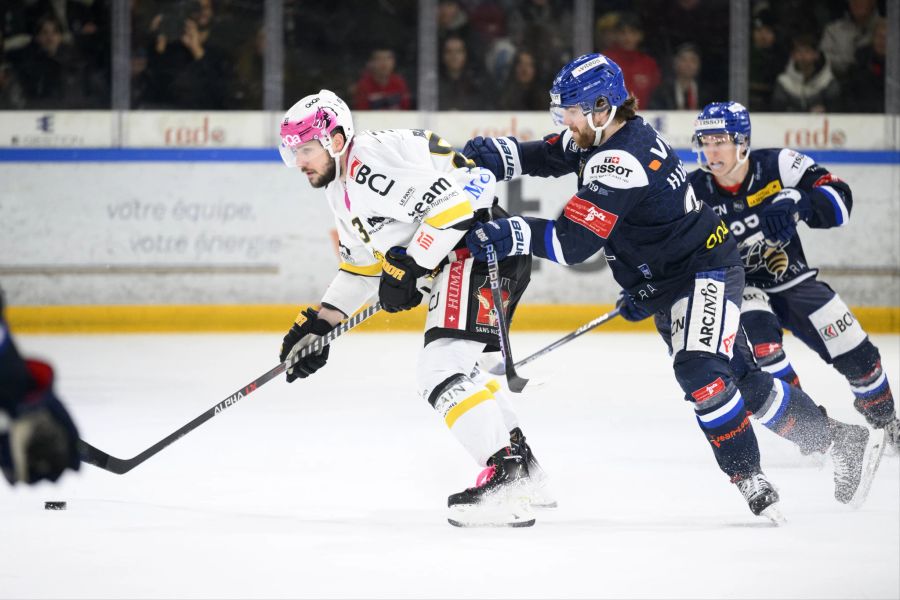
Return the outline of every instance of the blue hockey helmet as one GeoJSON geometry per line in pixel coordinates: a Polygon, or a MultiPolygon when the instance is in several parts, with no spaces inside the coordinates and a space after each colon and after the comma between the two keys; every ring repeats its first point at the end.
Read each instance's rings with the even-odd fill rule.
{"type": "MultiPolygon", "coordinates": [[[[610,109],[611,113],[607,123],[611,123],[616,109],[624,103],[628,97],[628,92],[625,86],[622,70],[614,61],[599,53],[581,55],[565,66],[557,75],[550,90],[551,103],[550,107],[554,122],[558,125],[563,124],[564,109],[577,106],[587,115],[610,109]]],[[[591,118],[587,120],[594,130],[598,131],[591,118]]]]}
{"type": "Polygon", "coordinates": [[[742,104],[732,101],[726,102],[714,102],[705,106],[697,116],[694,122],[694,133],[692,137],[693,150],[697,153],[697,161],[701,168],[708,171],[702,150],[703,144],[703,136],[717,134],[727,134],[736,145],[737,165],[742,164],[747,158],[750,148],[751,124],[749,112],[742,104]]]}

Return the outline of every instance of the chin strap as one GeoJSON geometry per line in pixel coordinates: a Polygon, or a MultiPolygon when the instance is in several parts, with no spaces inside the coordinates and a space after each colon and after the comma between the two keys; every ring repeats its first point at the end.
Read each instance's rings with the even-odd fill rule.
{"type": "Polygon", "coordinates": [[[609,125],[613,123],[617,108],[616,106],[610,106],[609,108],[610,114],[605,124],[601,126],[594,125],[593,118],[593,112],[587,123],[595,133],[595,137],[593,145],[598,146],[602,140],[602,136],[603,132],[609,125]]]}

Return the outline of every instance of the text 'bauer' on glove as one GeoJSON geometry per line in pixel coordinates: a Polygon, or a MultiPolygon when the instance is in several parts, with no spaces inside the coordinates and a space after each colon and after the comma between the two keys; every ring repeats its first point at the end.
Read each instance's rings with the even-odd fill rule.
{"type": "Polygon", "coordinates": [[[493,245],[498,261],[510,256],[521,255],[528,255],[531,251],[531,230],[526,221],[521,217],[499,219],[478,225],[468,232],[465,238],[466,244],[474,259],[483,262],[487,261],[486,246],[493,245]]]}
{"type": "Polygon", "coordinates": [[[22,482],[30,484],[43,480],[56,481],[66,469],[78,470],[80,465],[77,443],[79,436],[77,429],[68,413],[53,391],[53,370],[48,364],[34,360],[24,360],[32,384],[23,398],[11,408],[10,415],[0,409],[0,420],[8,419],[7,428],[0,426],[0,467],[6,479],[11,483],[22,482]]]}
{"type": "Polygon", "coordinates": [[[625,291],[623,289],[616,303],[616,309],[618,307],[620,316],[626,320],[632,322],[636,322],[641,321],[651,316],[651,314],[635,303],[633,297],[625,291]]]}
{"type": "Polygon", "coordinates": [[[760,227],[766,239],[772,242],[786,243],[792,239],[796,233],[798,220],[806,220],[812,213],[811,201],[805,191],[794,188],[785,188],[776,195],[772,202],[766,205],[761,212],[760,227]]]}
{"type": "MultiPolygon", "coordinates": [[[[304,346],[312,342],[314,338],[322,336],[330,332],[335,327],[324,319],[320,318],[318,312],[311,307],[300,312],[295,322],[283,339],[279,360],[283,362],[287,359],[293,360],[304,346]]],[[[318,352],[299,359],[287,368],[287,382],[291,382],[299,378],[305,378],[319,370],[326,364],[330,350],[330,345],[326,345],[318,352]]]]}
{"type": "Polygon", "coordinates": [[[412,309],[421,303],[423,296],[417,286],[417,279],[430,271],[418,265],[413,258],[406,253],[406,249],[401,247],[392,247],[384,258],[379,290],[379,299],[383,308],[386,312],[393,313],[412,309]]]}

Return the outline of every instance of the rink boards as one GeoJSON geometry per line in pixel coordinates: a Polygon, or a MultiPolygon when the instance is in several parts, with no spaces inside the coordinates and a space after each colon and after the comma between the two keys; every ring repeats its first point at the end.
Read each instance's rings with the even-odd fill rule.
{"type": "MultiPolygon", "coordinates": [[[[310,189],[304,178],[283,167],[274,149],[277,115],[268,113],[0,113],[0,218],[6,231],[0,240],[0,276],[14,325],[32,331],[53,331],[68,322],[71,330],[119,331],[280,329],[299,304],[316,302],[338,266],[330,218],[320,191],[310,189]]],[[[804,232],[803,240],[808,259],[857,311],[862,322],[873,331],[898,331],[900,296],[900,154],[897,150],[897,118],[853,115],[766,115],[754,121],[754,147],[789,145],[806,151],[851,185],[855,200],[851,222],[840,230],[804,232]]],[[[618,290],[601,255],[574,269],[539,261],[516,326],[525,329],[568,329],[594,317],[614,301],[618,290]]],[[[534,140],[553,129],[545,113],[358,113],[357,128],[420,127],[436,130],[457,146],[473,135],[511,135],[534,140]]],[[[530,179],[499,186],[500,201],[514,212],[553,218],[575,190],[575,177],[530,179]]],[[[647,117],[672,142],[690,170],[694,165],[689,145],[691,113],[648,113],[647,117]]],[[[371,326],[386,329],[418,329],[423,319],[416,314],[377,321],[371,326]]]]}

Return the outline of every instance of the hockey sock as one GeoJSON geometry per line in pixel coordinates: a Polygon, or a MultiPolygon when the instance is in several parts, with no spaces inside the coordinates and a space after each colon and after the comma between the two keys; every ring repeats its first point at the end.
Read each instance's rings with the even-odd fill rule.
{"type": "Polygon", "coordinates": [[[772,380],[769,392],[764,401],[757,406],[748,406],[748,408],[759,422],[778,435],[796,444],[804,455],[815,452],[825,452],[831,443],[831,435],[826,415],[802,389],[789,385],[780,379],[772,380]]]}
{"type": "Polygon", "coordinates": [[[721,470],[732,479],[760,471],[760,455],[756,437],[751,427],[741,394],[732,384],[723,391],[721,400],[717,403],[709,406],[705,403],[694,405],[698,423],[706,435],[721,470]]]}
{"type": "Polygon", "coordinates": [[[777,342],[766,342],[753,345],[753,352],[758,364],[760,368],[787,383],[796,387],[800,387],[799,377],[793,367],[783,350],[781,344],[777,342]]]}
{"type": "Polygon", "coordinates": [[[429,398],[429,402],[442,417],[452,433],[480,465],[485,466],[489,457],[502,448],[509,446],[509,432],[505,426],[502,412],[491,390],[482,385],[478,385],[470,378],[461,374],[457,374],[435,388],[429,398]]]}
{"type": "Polygon", "coordinates": [[[482,385],[492,393],[501,411],[506,428],[510,431],[519,426],[517,415],[513,408],[509,393],[505,390],[497,377],[482,369],[476,366],[476,368],[470,376],[476,385],[482,385]]]}
{"type": "Polygon", "coordinates": [[[848,381],[855,397],[854,406],[872,427],[881,428],[895,417],[895,405],[886,374],[883,370],[879,351],[867,338],[864,342],[849,352],[834,359],[833,365],[848,381]]]}

